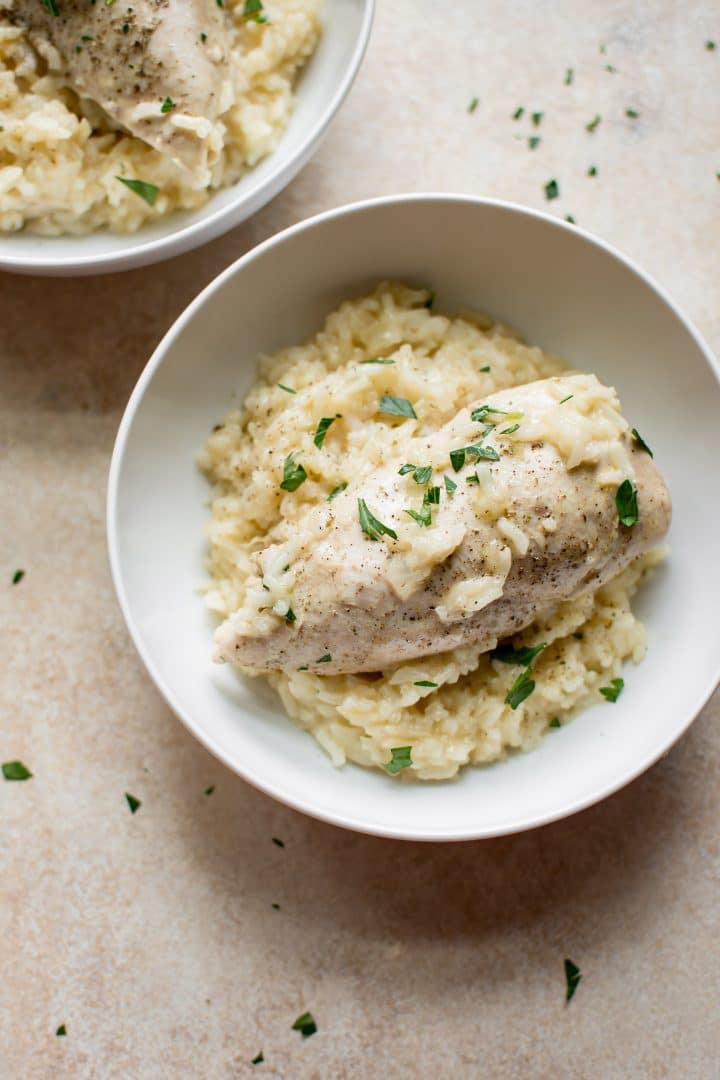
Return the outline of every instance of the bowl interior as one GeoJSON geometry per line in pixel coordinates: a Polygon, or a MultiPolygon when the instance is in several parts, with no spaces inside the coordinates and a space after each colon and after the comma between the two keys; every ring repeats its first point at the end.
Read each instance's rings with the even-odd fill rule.
{"type": "Polygon", "coordinates": [[[104,230],[84,236],[39,237],[27,232],[3,235],[0,248],[0,268],[29,273],[95,273],[146,264],[186,251],[221,234],[249,217],[281,190],[309,158],[317,142],[348,91],[363,55],[371,24],[374,0],[324,0],[322,15],[323,30],[318,46],[297,80],[297,106],[276,150],[229,188],[220,189],[200,210],[176,212],[129,235],[116,235],[104,230]]]}
{"type": "Polygon", "coordinates": [[[269,793],[307,812],[362,831],[416,838],[459,838],[501,834],[551,820],[596,801],[642,771],[676,740],[713,689],[720,670],[720,645],[711,598],[720,593],[720,566],[709,540],[720,532],[720,480],[714,464],[720,455],[720,389],[710,356],[670,304],[641,274],[601,244],[569,226],[516,207],[461,198],[423,196],[377,202],[332,213],[283,233],[234,265],[191,306],[162,343],[138,384],[120,431],[112,468],[109,513],[111,557],[120,599],[136,642],[159,688],[192,731],[228,765],[269,793]],[[457,781],[425,785],[399,783],[352,765],[337,771],[311,737],[296,728],[262,680],[244,680],[209,661],[213,623],[193,585],[202,577],[208,488],[193,462],[210,429],[251,385],[257,353],[304,340],[339,302],[389,276],[435,289],[439,311],[470,305],[518,326],[527,339],[616,385],[627,417],[645,436],[668,479],[675,505],[669,559],[639,595],[639,609],[649,628],[649,653],[641,666],[626,668],[626,690],[615,705],[599,704],[547,737],[538,750],[486,768],[466,769],[457,781]]]}

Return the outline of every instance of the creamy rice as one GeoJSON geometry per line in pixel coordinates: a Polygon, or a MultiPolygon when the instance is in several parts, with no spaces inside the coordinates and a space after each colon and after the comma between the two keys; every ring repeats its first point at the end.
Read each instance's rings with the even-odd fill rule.
{"type": "Polygon", "coordinates": [[[214,190],[231,184],[275,149],[293,111],[293,78],[316,47],[320,29],[318,13],[322,0],[266,0],[267,23],[243,19],[244,0],[224,0],[232,25],[231,74],[237,100],[221,119],[225,129],[223,150],[212,171],[210,186],[197,191],[188,185],[179,166],[138,138],[115,130],[101,111],[66,88],[53,76],[22,30],[9,25],[0,17],[0,231],[27,230],[41,235],[84,234],[104,226],[117,233],[133,233],[145,223],[179,209],[197,209],[206,203],[214,190]],[[117,174],[139,178],[160,188],[154,208],[116,179],[117,174]]]}
{"type": "MultiPolygon", "coordinates": [[[[351,477],[355,481],[373,472],[389,456],[400,456],[411,436],[402,425],[391,427],[377,415],[378,394],[386,393],[423,401],[427,434],[442,426],[462,408],[502,389],[563,372],[561,360],[523,343],[515,331],[486,317],[464,311],[450,318],[434,311],[428,291],[382,283],[371,295],[342,304],[312,341],[261,359],[259,377],[240,410],[232,412],[210,438],[200,462],[215,488],[208,534],[210,544],[208,606],[223,618],[241,609],[249,593],[262,587],[255,554],[271,543],[282,543],[297,529],[305,513],[351,477]],[[309,479],[291,494],[280,490],[277,479],[284,458],[299,450],[309,479]],[[341,413],[344,420],[319,451],[312,442],[319,417],[341,413]],[[396,363],[359,365],[359,360],[392,354],[396,363]]],[[[412,746],[412,766],[398,775],[440,780],[454,775],[463,764],[486,764],[514,750],[531,750],[549,728],[565,722],[579,707],[604,699],[597,692],[620,673],[624,660],[640,661],[646,649],[645,629],[631,611],[631,598],[645,573],[660,557],[651,552],[593,594],[560,604],[551,617],[539,620],[512,641],[516,646],[544,642],[549,644],[532,665],[536,690],[513,712],[504,699],[522,668],[501,663],[472,645],[385,669],[381,675],[319,675],[304,671],[268,675],[293,720],[313,734],[337,766],[348,760],[374,768],[388,763],[392,747],[412,746]],[[437,684],[437,688],[417,687],[420,679],[437,684]]]]}

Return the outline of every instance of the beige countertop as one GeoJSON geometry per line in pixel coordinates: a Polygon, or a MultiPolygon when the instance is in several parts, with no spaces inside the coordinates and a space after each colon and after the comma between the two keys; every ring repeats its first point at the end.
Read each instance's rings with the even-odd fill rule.
{"type": "Polygon", "coordinates": [[[436,189],[497,195],[574,218],[639,261],[673,295],[716,349],[720,344],[720,14],[712,0],[573,0],[541,7],[526,0],[381,0],[371,46],[356,85],[319,152],[295,182],[257,217],[217,243],[167,264],[116,276],[62,281],[0,275],[0,623],[0,760],[25,760],[35,775],[25,784],[0,782],[0,831],[3,859],[0,893],[0,1074],[5,1078],[146,1078],[268,1076],[285,1078],[462,1077],[712,1078],[720,1076],[719,695],[665,760],[614,798],[567,821],[518,837],[458,845],[403,844],[344,833],[277,805],[223,768],[187,734],[159,697],[133,650],[115,602],[104,546],[104,500],[109,457],[119,418],[134,382],[158,339],[197,291],[233,259],[280,228],[336,204],[383,193],[436,189]],[[563,959],[568,955],[582,968],[583,980],[569,1008],[564,1005],[563,959]],[[289,1025],[309,1008],[319,1033],[304,1041],[289,1025]],[[542,189],[551,177],[559,182],[561,198],[547,204],[542,189]],[[142,799],[141,809],[131,816],[123,793],[142,799]],[[584,126],[599,112],[603,119],[592,134],[584,126]],[[10,577],[21,566],[27,576],[13,588],[10,577]],[[265,1064],[248,1064],[261,1048],[265,1064]]]}

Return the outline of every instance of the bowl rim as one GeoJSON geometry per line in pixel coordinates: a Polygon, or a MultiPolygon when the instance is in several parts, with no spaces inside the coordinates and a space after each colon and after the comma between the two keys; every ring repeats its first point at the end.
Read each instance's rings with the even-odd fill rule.
{"type": "MultiPolygon", "coordinates": [[[[277,162],[259,188],[250,192],[245,199],[233,201],[202,218],[181,227],[164,236],[148,241],[142,241],[143,228],[134,234],[132,246],[120,252],[107,252],[97,255],[63,256],[29,256],[4,254],[0,247],[0,270],[36,276],[78,276],[119,272],[163,261],[192,250],[226,233],[258,211],[283,190],[309,161],[346,98],[358,73],[369,43],[375,12],[376,0],[360,0],[364,7],[360,30],[345,72],[323,109],[292,156],[284,163],[277,162]]],[[[66,236],[44,238],[62,243],[66,236]]],[[[266,159],[271,162],[276,155],[274,150],[266,159]]],[[[76,242],[83,241],[81,236],[70,238],[76,242]]],[[[98,230],[94,235],[102,235],[103,230],[98,230]]]]}
{"type": "Polygon", "coordinates": [[[295,236],[339,218],[379,208],[413,203],[442,202],[487,206],[542,221],[551,227],[571,232],[607,254],[640,278],[673,313],[694,341],[720,386],[720,364],[701,334],[659,283],[628,257],[606,241],[573,224],[521,204],[493,198],[461,194],[429,192],[382,196],[336,207],[292,225],[251,249],[214,278],[194,299],[166,332],[142,371],[125,408],[116,437],[109,470],[106,514],[107,542],[112,579],[123,618],[138,653],[161,696],[191,734],[224,765],[254,787],[288,807],[327,823],[363,834],[403,840],[437,842],[477,840],[516,834],[557,821],[595,805],[625,787],[663,757],[689,728],[720,682],[720,664],[708,682],[696,692],[680,727],[641,760],[619,774],[616,779],[589,792],[585,797],[562,804],[551,812],[529,816],[508,826],[501,824],[486,828],[443,828],[435,832],[362,823],[359,818],[314,804],[312,798],[289,796],[269,778],[258,777],[238,762],[208,735],[184,707],[158,671],[135,622],[124,586],[118,540],[118,490],[127,444],[139,406],[155,374],[175,342],[210,297],[228,281],[257,258],[295,236]]]}

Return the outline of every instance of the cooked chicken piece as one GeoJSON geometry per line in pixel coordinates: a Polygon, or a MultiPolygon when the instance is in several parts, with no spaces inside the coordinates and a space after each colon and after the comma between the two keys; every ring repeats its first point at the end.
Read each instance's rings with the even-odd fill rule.
{"type": "Polygon", "coordinates": [[[548,614],[561,602],[598,587],[658,542],[669,528],[671,509],[667,486],[652,459],[632,437],[614,393],[590,374],[552,378],[499,392],[460,413],[434,435],[417,439],[410,458],[390,461],[325,506],[312,509],[289,542],[269,548],[259,558],[276,614],[246,608],[226,620],[216,633],[216,657],[258,670],[308,668],[323,674],[378,671],[397,663],[472,643],[485,650],[529,625],[539,615],[548,614]],[[430,485],[415,482],[419,474],[400,468],[406,464],[434,467],[430,485]],[[277,577],[288,582],[287,602],[278,601],[277,577]],[[281,617],[289,602],[296,621],[281,617]],[[397,540],[378,529],[378,522],[396,534],[397,540]],[[407,513],[408,509],[420,514],[422,525],[407,513]]]}
{"type": "Polygon", "coordinates": [[[199,187],[208,182],[208,168],[217,158],[221,144],[216,121],[233,101],[229,72],[229,47],[226,12],[213,0],[134,0],[130,3],[82,0],[0,0],[0,12],[15,24],[23,26],[54,74],[59,74],[76,93],[97,103],[113,120],[184,167],[199,187]]]}

